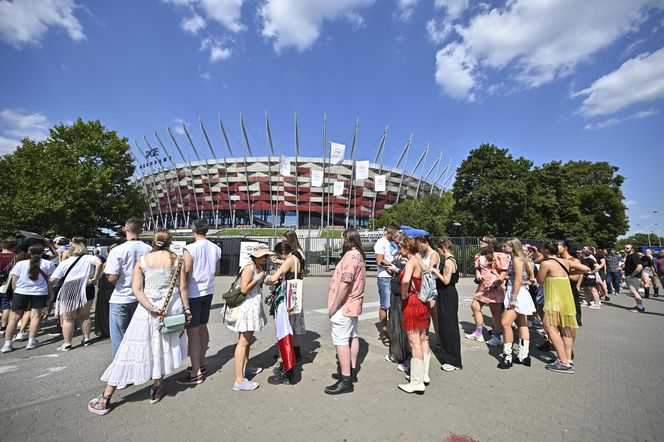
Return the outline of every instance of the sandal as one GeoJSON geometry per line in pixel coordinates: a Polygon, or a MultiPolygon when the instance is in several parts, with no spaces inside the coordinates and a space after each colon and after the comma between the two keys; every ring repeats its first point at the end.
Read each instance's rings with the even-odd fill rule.
{"type": "Polygon", "coordinates": [[[91,400],[88,404],[88,409],[89,411],[98,415],[105,415],[110,412],[111,404],[111,396],[106,396],[102,394],[95,398],[91,400]]]}
{"type": "Polygon", "coordinates": [[[153,386],[150,391],[150,404],[155,404],[159,402],[165,395],[165,391],[162,384],[161,386],[155,387],[153,386]]]}
{"type": "Polygon", "coordinates": [[[384,335],[380,338],[384,346],[389,347],[390,345],[390,340],[388,336],[384,335]]]}

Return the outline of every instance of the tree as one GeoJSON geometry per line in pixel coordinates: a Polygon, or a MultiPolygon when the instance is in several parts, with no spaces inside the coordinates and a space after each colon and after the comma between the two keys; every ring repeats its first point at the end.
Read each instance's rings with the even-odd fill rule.
{"type": "Polygon", "coordinates": [[[441,196],[435,195],[428,195],[418,199],[412,200],[406,200],[396,204],[385,211],[375,222],[375,227],[384,227],[391,224],[401,225],[404,224],[429,231],[434,236],[442,236],[447,233],[452,221],[451,217],[453,202],[452,196],[448,191],[441,196]]]}
{"type": "Polygon", "coordinates": [[[484,144],[471,151],[468,157],[462,162],[457,170],[453,191],[455,201],[454,210],[455,219],[462,224],[462,230],[465,235],[476,236],[490,234],[497,236],[517,236],[533,238],[540,237],[543,231],[543,218],[529,202],[533,179],[531,172],[532,162],[522,157],[514,159],[506,149],[502,149],[490,144],[484,144]]]}
{"type": "Polygon", "coordinates": [[[148,203],[142,193],[130,180],[134,170],[129,145],[126,138],[119,138],[116,132],[107,130],[99,121],[84,122],[80,118],[72,125],[60,124],[49,130],[50,136],[46,140],[38,142],[25,138],[14,153],[0,157],[0,168],[5,178],[0,190],[0,233],[9,234],[21,229],[49,235],[58,234],[69,236],[76,235],[91,236],[98,235],[101,228],[112,228],[132,216],[142,217],[148,203]]]}
{"type": "Polygon", "coordinates": [[[626,244],[630,244],[634,246],[638,250],[642,247],[658,246],[664,242],[664,237],[661,237],[655,233],[637,233],[626,238],[621,239],[616,242],[616,250],[623,250],[626,244]]]}

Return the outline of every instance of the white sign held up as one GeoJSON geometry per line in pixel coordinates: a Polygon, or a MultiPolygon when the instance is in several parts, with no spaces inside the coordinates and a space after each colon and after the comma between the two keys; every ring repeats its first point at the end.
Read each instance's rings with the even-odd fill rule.
{"type": "Polygon", "coordinates": [[[376,175],[374,178],[374,190],[377,192],[381,192],[386,190],[386,175],[376,175]]]}
{"type": "Polygon", "coordinates": [[[330,143],[331,149],[330,163],[334,165],[340,164],[343,160],[345,153],[345,145],[333,142],[330,143]]]}
{"type": "Polygon", "coordinates": [[[311,171],[311,186],[314,187],[321,187],[323,184],[323,170],[313,169],[311,171]]]}
{"type": "Polygon", "coordinates": [[[360,180],[368,179],[369,175],[369,161],[358,161],[356,162],[355,171],[355,179],[360,180]]]}
{"type": "Polygon", "coordinates": [[[334,186],[333,195],[336,196],[342,196],[344,192],[344,183],[340,181],[336,181],[335,183],[334,181],[334,186]]]}

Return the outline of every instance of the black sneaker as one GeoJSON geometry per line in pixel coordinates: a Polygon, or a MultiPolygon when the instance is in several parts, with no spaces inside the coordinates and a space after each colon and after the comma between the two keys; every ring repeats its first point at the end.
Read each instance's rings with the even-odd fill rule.
{"type": "Polygon", "coordinates": [[[502,359],[497,366],[497,368],[502,369],[508,369],[512,367],[513,366],[512,355],[510,354],[506,354],[502,353],[502,359]]]}
{"type": "Polygon", "coordinates": [[[268,378],[268,383],[274,385],[292,385],[291,375],[290,372],[281,372],[283,373],[273,375],[269,377],[268,378]]]}

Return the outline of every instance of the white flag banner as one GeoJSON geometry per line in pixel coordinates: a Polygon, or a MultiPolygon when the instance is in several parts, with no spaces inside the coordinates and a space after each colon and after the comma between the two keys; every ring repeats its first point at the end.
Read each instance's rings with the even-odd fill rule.
{"type": "Polygon", "coordinates": [[[322,187],[323,183],[323,170],[313,169],[311,171],[311,186],[314,187],[322,187]]]}
{"type": "Polygon", "coordinates": [[[333,195],[336,196],[342,196],[344,192],[344,183],[339,181],[335,181],[337,182],[334,182],[334,186],[333,195]]]}
{"type": "Polygon", "coordinates": [[[330,143],[331,148],[331,152],[330,161],[332,165],[340,164],[343,160],[345,153],[345,145],[333,142],[330,143]]]}
{"type": "Polygon", "coordinates": [[[357,161],[355,167],[355,179],[360,180],[368,179],[369,175],[369,161],[357,161]]]}
{"type": "Polygon", "coordinates": [[[374,190],[377,192],[381,192],[386,190],[386,175],[376,175],[374,178],[374,190]]]}
{"type": "Polygon", "coordinates": [[[290,176],[290,160],[282,155],[280,157],[280,162],[279,171],[280,175],[285,176],[290,176]]]}

